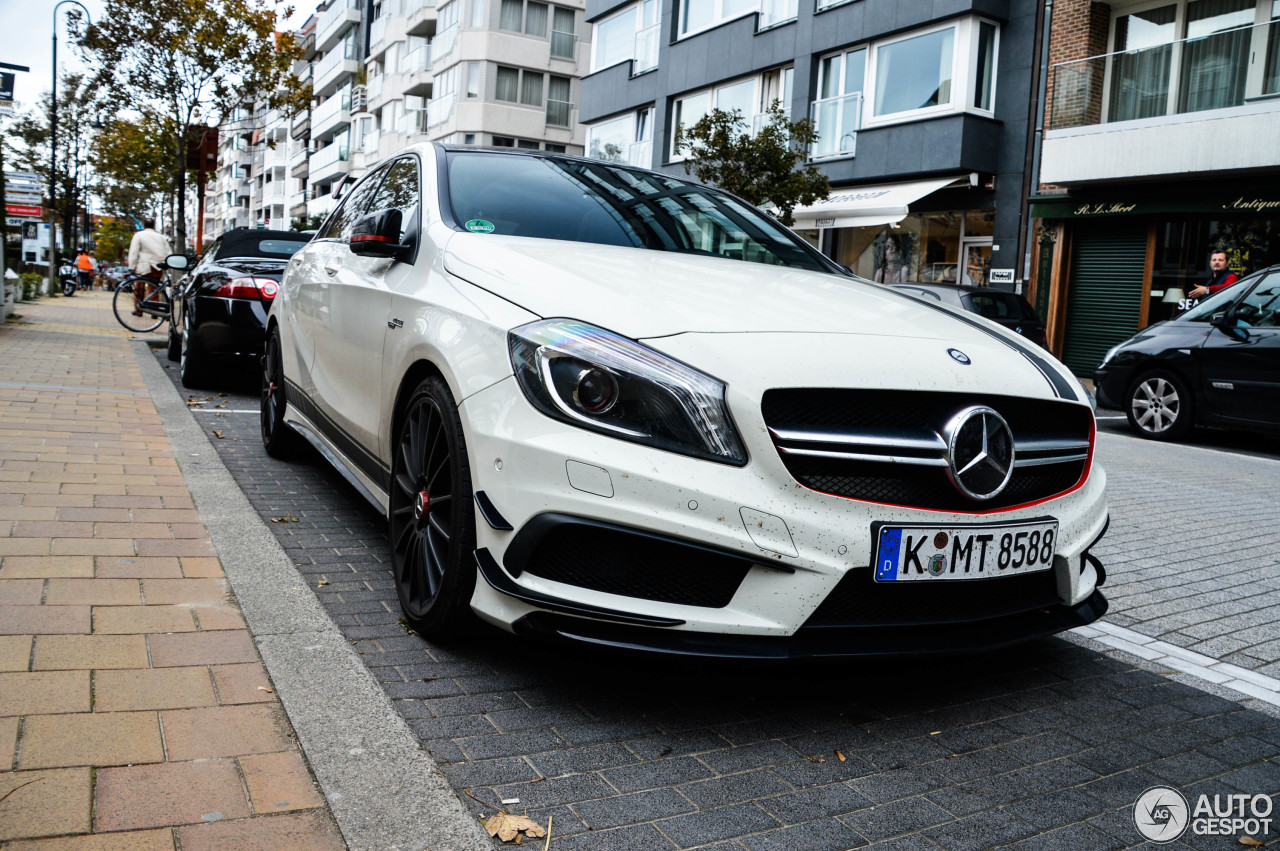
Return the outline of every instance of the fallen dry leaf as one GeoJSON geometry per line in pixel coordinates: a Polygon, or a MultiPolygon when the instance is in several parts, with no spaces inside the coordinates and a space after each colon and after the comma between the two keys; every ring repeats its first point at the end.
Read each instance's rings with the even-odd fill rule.
{"type": "Polygon", "coordinates": [[[329,581],[324,579],[320,579],[317,584],[317,587],[329,585],[329,581]]]}
{"type": "Polygon", "coordinates": [[[485,822],[485,827],[490,836],[495,836],[505,843],[516,839],[522,833],[532,837],[542,837],[547,833],[542,827],[526,816],[509,814],[504,812],[495,815],[485,822]]]}
{"type": "Polygon", "coordinates": [[[260,686],[256,688],[267,693],[274,693],[272,689],[267,687],[261,686],[260,686]]]}
{"type": "Polygon", "coordinates": [[[213,430],[213,434],[219,439],[223,439],[223,432],[220,430],[213,430]]]}
{"type": "Polygon", "coordinates": [[[931,736],[938,735],[942,732],[940,731],[934,731],[929,734],[931,736]]]}
{"type": "Polygon", "coordinates": [[[838,750],[833,751],[838,758],[842,762],[846,761],[846,757],[838,750]]]}
{"type": "Polygon", "coordinates": [[[824,763],[825,759],[822,757],[808,757],[810,762],[820,763],[824,763]]]}
{"type": "Polygon", "coordinates": [[[660,751],[659,757],[665,757],[673,752],[673,748],[670,746],[666,746],[660,751]]]}
{"type": "Polygon", "coordinates": [[[1260,848],[1264,847],[1266,843],[1251,836],[1241,836],[1238,840],[1240,844],[1252,847],[1260,848]]]}

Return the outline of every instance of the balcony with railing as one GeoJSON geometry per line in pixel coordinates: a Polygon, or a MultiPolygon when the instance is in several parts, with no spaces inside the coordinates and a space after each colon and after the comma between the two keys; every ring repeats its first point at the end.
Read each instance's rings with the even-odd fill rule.
{"type": "Polygon", "coordinates": [[[763,29],[796,19],[798,11],[798,0],[762,0],[758,28],[763,29]]]}
{"type": "Polygon", "coordinates": [[[460,28],[459,24],[454,24],[435,34],[437,36],[430,42],[430,60],[433,65],[441,61],[451,53],[456,43],[460,28]]]}
{"type": "Polygon", "coordinates": [[[379,148],[381,134],[380,130],[375,129],[369,131],[364,134],[361,140],[361,150],[367,156],[376,156],[379,148]]]}
{"type": "Polygon", "coordinates": [[[350,105],[351,89],[348,87],[340,90],[322,103],[312,108],[312,137],[321,137],[330,131],[350,123],[350,105]]]}
{"type": "Polygon", "coordinates": [[[357,69],[356,52],[356,46],[354,42],[347,42],[342,46],[333,50],[316,63],[314,88],[318,92],[322,92],[336,82],[340,80],[343,75],[354,75],[357,69]]]}
{"type": "Polygon", "coordinates": [[[310,172],[309,183],[318,184],[335,176],[349,171],[350,152],[347,143],[343,141],[333,143],[316,151],[311,155],[309,168],[310,172]]]}
{"type": "Polygon", "coordinates": [[[360,15],[359,0],[332,0],[331,4],[320,16],[316,29],[316,45],[318,50],[329,50],[342,37],[347,25],[351,23],[356,23],[360,21],[360,15]]]}
{"type": "Polygon", "coordinates": [[[656,23],[637,31],[635,38],[635,49],[632,70],[634,76],[656,68],[658,64],[658,52],[659,46],[660,24],[656,23]]]}
{"type": "Polygon", "coordinates": [[[369,77],[366,83],[366,88],[368,103],[373,105],[378,103],[382,95],[384,84],[384,75],[380,74],[376,76],[369,77]]]}
{"type": "Polygon", "coordinates": [[[577,43],[577,37],[575,33],[552,30],[550,35],[549,52],[552,58],[564,59],[572,61],[576,59],[577,43]]]}
{"type": "Polygon", "coordinates": [[[298,141],[291,141],[289,147],[289,162],[290,174],[294,177],[301,177],[307,174],[309,151],[305,143],[298,141]]]}
{"type": "Polygon", "coordinates": [[[403,76],[401,83],[401,93],[406,95],[423,96],[429,94],[433,80],[431,72],[431,64],[433,59],[430,44],[424,44],[411,50],[403,56],[400,65],[400,70],[403,76]]]}
{"type": "Polygon", "coordinates": [[[434,33],[436,23],[435,0],[406,0],[404,11],[406,17],[405,30],[408,35],[428,37],[434,33]]]}
{"type": "Polygon", "coordinates": [[[1257,143],[1280,136],[1280,20],[1262,24],[1232,28],[1206,35],[1060,63],[1051,69],[1049,122],[1042,154],[1042,181],[1068,185],[1080,181],[1226,170],[1247,170],[1276,164],[1275,147],[1257,143]]]}
{"type": "Polygon", "coordinates": [[[810,158],[815,160],[853,157],[856,153],[856,140],[861,121],[863,99],[861,91],[845,95],[813,100],[810,113],[818,138],[810,152],[810,158]]]}
{"type": "Polygon", "coordinates": [[[428,100],[425,112],[426,127],[434,127],[447,121],[451,115],[456,98],[454,92],[428,100]]]}
{"type": "Polygon", "coordinates": [[[371,55],[377,55],[386,37],[387,25],[391,15],[385,13],[370,23],[370,51],[371,55]]]}

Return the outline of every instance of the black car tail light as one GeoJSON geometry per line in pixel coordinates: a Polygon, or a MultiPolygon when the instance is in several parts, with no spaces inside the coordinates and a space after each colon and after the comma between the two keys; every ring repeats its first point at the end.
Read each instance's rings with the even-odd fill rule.
{"type": "Polygon", "coordinates": [[[232,279],[218,288],[213,294],[217,297],[247,299],[272,300],[279,291],[279,283],[273,279],[261,277],[246,276],[232,279]]]}

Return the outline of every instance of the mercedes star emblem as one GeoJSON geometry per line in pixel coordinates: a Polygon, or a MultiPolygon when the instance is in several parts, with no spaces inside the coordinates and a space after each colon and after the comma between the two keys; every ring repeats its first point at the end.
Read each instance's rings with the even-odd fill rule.
{"type": "Polygon", "coordinates": [[[947,443],[948,474],[955,487],[973,500],[988,500],[1000,493],[1010,480],[1014,465],[1014,444],[1012,432],[1004,419],[993,409],[983,406],[972,406],[959,412],[946,424],[944,438],[947,443]]]}
{"type": "Polygon", "coordinates": [[[946,351],[952,359],[963,365],[971,365],[971,359],[963,352],[955,348],[950,348],[946,351]]]}

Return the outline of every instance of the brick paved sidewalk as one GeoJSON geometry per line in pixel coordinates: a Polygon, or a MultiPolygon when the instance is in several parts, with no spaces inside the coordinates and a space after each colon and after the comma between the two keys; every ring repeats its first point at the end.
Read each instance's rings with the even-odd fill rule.
{"type": "Polygon", "coordinates": [[[221,570],[143,381],[127,333],[113,318],[109,293],[94,292],[20,305],[19,317],[0,329],[0,693],[0,840],[17,849],[190,849],[248,847],[323,849],[346,847],[319,792],[221,570]],[[107,845],[87,836],[115,832],[107,845]]]}

